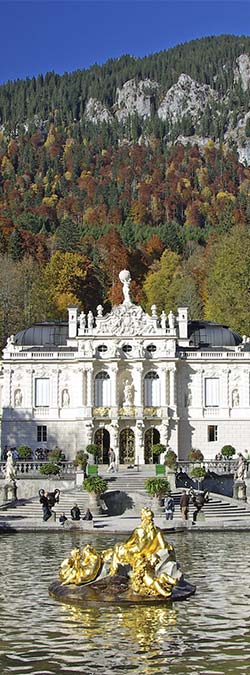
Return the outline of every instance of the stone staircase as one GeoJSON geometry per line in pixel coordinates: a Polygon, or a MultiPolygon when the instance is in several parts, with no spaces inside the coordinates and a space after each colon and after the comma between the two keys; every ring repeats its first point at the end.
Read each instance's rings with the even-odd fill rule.
{"type": "MultiPolygon", "coordinates": [[[[151,500],[144,487],[146,478],[154,475],[154,467],[147,466],[139,469],[133,468],[121,467],[118,473],[108,473],[106,467],[99,467],[99,475],[108,481],[108,489],[104,499],[107,505],[112,497],[112,492],[118,505],[122,502],[122,494],[131,498],[131,505],[125,510],[120,509],[120,516],[125,517],[134,517],[139,515],[142,506],[151,506],[151,500]]],[[[212,494],[208,503],[204,505],[201,512],[198,516],[197,522],[202,520],[208,523],[213,521],[217,523],[224,521],[233,521],[250,522],[250,505],[220,495],[212,494]]],[[[19,500],[14,503],[8,503],[0,507],[0,523],[9,522],[20,526],[22,521],[28,519],[29,523],[42,521],[42,509],[38,495],[31,499],[19,500]]],[[[58,516],[63,511],[70,520],[70,510],[75,503],[78,503],[82,516],[89,504],[89,495],[80,486],[60,492],[60,502],[52,508],[58,516]]],[[[182,490],[177,488],[173,493],[175,504],[174,521],[181,521],[180,498],[182,490]]],[[[190,503],[189,519],[191,522],[194,506],[190,503]]],[[[164,515],[164,507],[161,511],[164,515]]],[[[51,523],[52,519],[47,522],[51,523]]]]}

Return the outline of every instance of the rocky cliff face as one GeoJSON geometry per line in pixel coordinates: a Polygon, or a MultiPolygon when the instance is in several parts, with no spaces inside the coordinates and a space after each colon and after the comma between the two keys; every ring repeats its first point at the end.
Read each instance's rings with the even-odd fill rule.
{"type": "Polygon", "coordinates": [[[207,105],[210,100],[217,100],[217,93],[208,86],[206,85],[201,85],[186,74],[181,74],[176,84],[171,87],[163,99],[158,109],[158,116],[163,120],[170,118],[173,123],[188,114],[195,120],[207,105]]]}
{"type": "Polygon", "coordinates": [[[94,98],[90,98],[86,105],[85,113],[85,117],[94,124],[98,124],[104,122],[108,123],[112,121],[112,116],[110,112],[107,107],[103,105],[104,104],[94,98]]]}
{"type": "Polygon", "coordinates": [[[250,84],[250,55],[246,54],[241,54],[236,60],[236,66],[234,72],[234,81],[236,82],[240,82],[244,91],[248,91],[247,90],[250,84]]]}
{"type": "Polygon", "coordinates": [[[114,111],[119,122],[124,122],[130,114],[137,114],[144,119],[151,116],[151,106],[156,93],[159,88],[159,84],[148,79],[137,82],[133,79],[126,81],[121,89],[117,89],[115,110],[114,111]]]}
{"type": "MultiPolygon", "coordinates": [[[[231,89],[224,98],[213,88],[192,79],[189,75],[182,73],[176,82],[167,91],[163,91],[159,83],[153,80],[147,79],[141,80],[131,79],[125,82],[122,87],[117,89],[115,103],[110,109],[95,98],[90,98],[86,104],[85,117],[94,124],[105,122],[111,124],[115,119],[123,126],[129,116],[138,115],[141,119],[142,123],[153,116],[157,116],[163,122],[167,122],[169,129],[187,117],[193,122],[195,132],[194,136],[188,136],[182,128],[175,142],[197,144],[201,147],[208,141],[207,134],[204,134],[205,126],[201,134],[203,116],[211,107],[214,120],[219,120],[221,116],[226,114],[226,121],[223,120],[225,142],[234,142],[237,146],[240,161],[250,164],[250,141],[246,133],[246,123],[250,115],[247,111],[236,123],[231,123],[236,111],[230,110],[232,104],[231,89]]],[[[245,53],[236,58],[233,74],[234,83],[241,86],[244,93],[248,92],[250,88],[250,55],[245,53]]],[[[142,129],[143,142],[147,141],[147,132],[142,129]]],[[[212,139],[219,143],[222,139],[215,134],[212,139]]],[[[127,141],[122,130],[121,143],[127,141]]],[[[225,63],[224,70],[228,72],[228,67],[225,63]]],[[[171,140],[166,136],[167,143],[171,140]]],[[[213,81],[216,82],[217,75],[213,81]]]]}

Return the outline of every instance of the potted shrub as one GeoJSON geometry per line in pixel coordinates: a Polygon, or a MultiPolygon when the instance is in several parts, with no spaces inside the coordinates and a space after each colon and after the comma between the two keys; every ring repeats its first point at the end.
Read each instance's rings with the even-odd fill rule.
{"type": "Polygon", "coordinates": [[[84,489],[89,493],[90,499],[90,511],[96,514],[101,512],[100,501],[100,497],[106,490],[108,485],[107,481],[98,476],[91,476],[84,479],[83,484],[84,489]]]}
{"type": "Polygon", "coordinates": [[[191,473],[191,477],[197,480],[198,485],[198,489],[200,489],[200,483],[204,478],[206,474],[206,470],[205,468],[200,466],[201,467],[193,467],[191,473]]]}
{"type": "Polygon", "coordinates": [[[159,463],[160,457],[161,454],[165,452],[166,448],[164,444],[159,443],[152,445],[152,447],[153,463],[159,463]]]}
{"type": "Polygon", "coordinates": [[[94,463],[98,464],[98,459],[100,458],[101,454],[101,447],[98,445],[93,443],[86,446],[86,453],[89,454],[93,455],[94,459],[94,463]]]}
{"type": "Polygon", "coordinates": [[[222,456],[230,460],[235,454],[236,453],[236,449],[233,446],[229,445],[225,445],[221,450],[221,452],[222,456]]]}
{"type": "Polygon", "coordinates": [[[169,449],[165,455],[164,460],[165,465],[171,470],[174,471],[176,470],[177,459],[177,455],[176,454],[173,450],[169,449]]]}
{"type": "Polygon", "coordinates": [[[23,445],[18,448],[18,459],[23,460],[28,460],[32,458],[32,451],[30,447],[25,445],[23,445]]]}
{"type": "Polygon", "coordinates": [[[188,460],[191,462],[200,462],[204,460],[204,456],[202,452],[198,449],[191,449],[191,450],[188,454],[188,460]]]}
{"type": "Polygon", "coordinates": [[[86,477],[86,469],[88,461],[88,454],[83,450],[76,452],[76,456],[73,462],[74,466],[79,469],[79,470],[84,472],[84,477],[86,477]]]}
{"type": "Polygon", "coordinates": [[[159,506],[161,506],[162,500],[164,496],[170,494],[171,490],[169,481],[165,478],[161,477],[157,477],[153,478],[149,478],[145,481],[144,486],[149,495],[153,498],[153,504],[154,504],[153,508],[157,511],[159,510],[159,506]]]}
{"type": "Polygon", "coordinates": [[[60,471],[60,467],[56,463],[52,462],[48,462],[41,465],[40,469],[40,473],[43,475],[48,476],[58,475],[60,471]]]}
{"type": "Polygon", "coordinates": [[[61,462],[65,461],[65,456],[63,452],[58,448],[56,447],[48,453],[48,458],[49,462],[60,464],[61,462]]]}

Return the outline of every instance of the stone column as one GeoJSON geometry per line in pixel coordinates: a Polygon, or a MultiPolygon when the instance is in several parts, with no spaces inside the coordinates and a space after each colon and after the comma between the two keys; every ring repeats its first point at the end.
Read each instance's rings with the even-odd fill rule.
{"type": "Polygon", "coordinates": [[[160,370],[160,385],[161,403],[161,407],[166,409],[167,405],[167,372],[165,367],[161,367],[160,370]]]}
{"type": "Polygon", "coordinates": [[[134,405],[137,407],[142,407],[143,405],[143,382],[142,378],[143,370],[143,365],[141,364],[136,366],[133,370],[133,374],[134,394],[134,405]]]}
{"type": "Polygon", "coordinates": [[[143,422],[139,420],[138,420],[136,424],[135,435],[135,462],[140,464],[145,464],[144,451],[144,431],[145,427],[143,422]]]}
{"type": "Polygon", "coordinates": [[[175,409],[176,405],[176,400],[175,381],[175,367],[174,367],[170,369],[169,368],[170,378],[170,407],[175,409]]]}
{"type": "Polygon", "coordinates": [[[116,407],[117,405],[117,377],[118,365],[116,364],[117,365],[112,365],[109,371],[110,377],[110,388],[111,386],[110,393],[110,403],[111,407],[116,407]]]}
{"type": "Polygon", "coordinates": [[[87,405],[88,407],[92,407],[93,405],[93,388],[94,390],[93,381],[93,367],[89,366],[86,370],[87,376],[87,405]]]}

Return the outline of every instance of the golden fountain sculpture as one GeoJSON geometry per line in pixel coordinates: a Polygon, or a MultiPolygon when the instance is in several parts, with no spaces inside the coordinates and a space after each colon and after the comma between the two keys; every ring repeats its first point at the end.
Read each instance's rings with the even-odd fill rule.
{"type": "Polygon", "coordinates": [[[148,507],[141,510],[141,522],[125,543],[119,543],[112,547],[99,552],[92,546],[88,544],[81,549],[76,548],[72,550],[69,557],[62,562],[59,572],[59,580],[52,582],[49,588],[49,593],[56,599],[74,605],[83,605],[104,602],[126,603],[157,602],[185,599],[195,592],[195,586],[185,581],[176,559],[173,546],[167,543],[160,528],[155,525],[153,512],[148,507]]]}
{"type": "Polygon", "coordinates": [[[153,513],[148,507],[141,510],[141,522],[125,543],[116,544],[113,548],[106,549],[99,553],[93,546],[87,545],[80,549],[73,549],[69,557],[62,562],[59,572],[59,581],[53,582],[49,589],[50,594],[57,599],[74,604],[80,604],[87,601],[105,601],[105,593],[107,601],[113,600],[123,602],[146,600],[181,599],[190,595],[195,591],[195,587],[185,581],[177,563],[173,546],[167,543],[160,528],[155,526],[153,513]]]}

